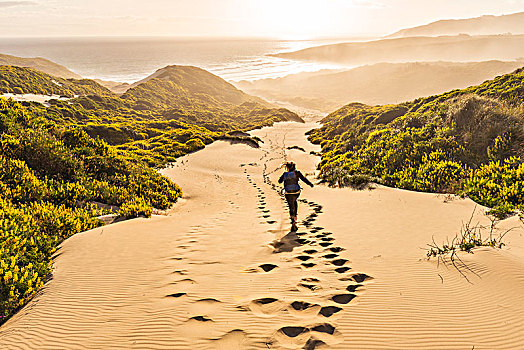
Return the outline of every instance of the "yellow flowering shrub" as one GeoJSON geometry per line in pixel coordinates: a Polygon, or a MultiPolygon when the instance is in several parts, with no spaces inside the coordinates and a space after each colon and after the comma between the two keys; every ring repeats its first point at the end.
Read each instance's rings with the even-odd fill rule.
{"type": "Polygon", "coordinates": [[[75,233],[91,229],[101,225],[100,221],[92,217],[83,209],[71,209],[49,203],[39,202],[15,206],[7,199],[0,197],[0,324],[31,299],[35,292],[41,288],[47,276],[51,271],[51,256],[62,241],[75,233]]]}
{"type": "Polygon", "coordinates": [[[319,165],[320,177],[332,185],[348,184],[353,176],[368,176],[381,179],[384,185],[418,191],[464,194],[481,204],[493,208],[492,214],[500,217],[517,208],[524,209],[524,68],[513,73],[498,77],[479,86],[423,98],[397,105],[369,106],[358,103],[352,103],[332,113],[323,119],[323,127],[309,132],[309,140],[322,146],[322,158],[319,165]]]}
{"type": "Polygon", "coordinates": [[[20,104],[0,97],[0,324],[28,302],[42,286],[51,271],[51,257],[61,242],[76,233],[103,225],[96,217],[103,213],[93,202],[99,202],[123,208],[120,215],[130,218],[143,215],[150,216],[153,208],[166,209],[181,196],[181,191],[178,186],[149,167],[133,154],[114,148],[102,140],[90,137],[85,131],[72,127],[68,129],[49,120],[35,116],[20,104]]]}

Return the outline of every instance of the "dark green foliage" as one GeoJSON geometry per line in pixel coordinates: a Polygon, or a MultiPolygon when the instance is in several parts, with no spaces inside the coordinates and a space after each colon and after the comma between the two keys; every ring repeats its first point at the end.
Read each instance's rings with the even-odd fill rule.
{"type": "Polygon", "coordinates": [[[310,131],[309,140],[322,145],[323,155],[319,166],[322,178],[334,185],[346,185],[351,176],[362,174],[380,178],[385,185],[420,191],[447,193],[464,193],[484,205],[510,211],[524,204],[524,166],[522,161],[524,154],[524,69],[484,83],[478,86],[420,99],[399,105],[371,106],[355,103],[348,105],[326,117],[322,128],[310,131]]]}
{"type": "Polygon", "coordinates": [[[92,80],[84,79],[79,80],[75,79],[66,79],[55,77],[33,69],[13,66],[0,66],[0,94],[6,93],[25,94],[58,95],[71,98],[77,96],[89,95],[110,96],[114,95],[111,91],[92,80]]]}

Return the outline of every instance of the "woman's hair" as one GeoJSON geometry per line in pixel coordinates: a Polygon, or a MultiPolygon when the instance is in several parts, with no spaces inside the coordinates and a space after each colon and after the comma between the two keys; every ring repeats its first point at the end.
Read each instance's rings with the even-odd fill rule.
{"type": "Polygon", "coordinates": [[[294,171],[296,170],[296,166],[294,162],[288,162],[286,163],[285,164],[285,165],[287,169],[289,172],[294,171]]]}

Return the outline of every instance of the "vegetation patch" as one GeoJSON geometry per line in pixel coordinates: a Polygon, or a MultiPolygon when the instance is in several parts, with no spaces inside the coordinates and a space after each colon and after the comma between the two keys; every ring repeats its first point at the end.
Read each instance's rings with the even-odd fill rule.
{"type": "Polygon", "coordinates": [[[14,66],[0,66],[0,94],[10,93],[19,94],[57,95],[71,98],[76,96],[85,95],[112,96],[116,95],[111,91],[92,80],[86,79],[66,79],[52,76],[34,69],[14,66]]]}
{"type": "Polygon", "coordinates": [[[0,298],[0,322],[4,321],[26,303],[43,284],[51,269],[51,257],[61,242],[75,233],[92,229],[103,224],[97,217],[106,213],[97,203],[122,207],[120,215],[128,218],[150,215],[153,207],[166,210],[182,194],[179,187],[143,163],[141,159],[132,153],[119,150],[98,138],[92,138],[84,131],[73,126],[67,129],[51,121],[36,116],[17,102],[0,98],[0,298]]]}
{"type": "Polygon", "coordinates": [[[459,233],[450,241],[445,242],[440,245],[434,241],[428,245],[427,254],[428,259],[433,258],[437,258],[439,262],[448,259],[455,268],[461,273],[463,277],[467,278],[463,270],[465,269],[470,270],[467,266],[460,258],[458,254],[460,252],[472,253],[473,249],[479,247],[489,247],[501,249],[504,246],[503,239],[512,229],[501,231],[497,227],[500,221],[497,217],[491,216],[490,219],[491,223],[489,227],[483,226],[479,224],[473,224],[472,222],[475,211],[474,210],[468,222],[464,223],[459,233]]]}
{"type": "Polygon", "coordinates": [[[249,137],[244,131],[270,125],[277,121],[301,120],[296,114],[285,109],[276,109],[259,99],[246,95],[218,77],[195,67],[167,67],[119,96],[91,80],[62,79],[28,68],[0,66],[0,93],[26,93],[75,97],[67,101],[49,100],[49,108],[34,102],[17,103],[0,97],[0,323],[4,322],[31,299],[51,272],[51,258],[60,243],[75,233],[92,229],[104,224],[97,217],[111,213],[121,218],[149,217],[154,210],[166,210],[182,195],[181,188],[158,173],[155,168],[174,161],[180,156],[203,148],[215,140],[226,139],[258,145],[261,140],[249,137]],[[105,208],[119,208],[116,214],[105,208]]]}
{"type": "Polygon", "coordinates": [[[51,94],[75,97],[67,101],[49,100],[50,108],[38,103],[26,102],[22,104],[36,115],[67,127],[74,126],[84,131],[93,138],[99,138],[123,151],[128,151],[140,157],[150,166],[162,166],[185,154],[199,150],[216,140],[229,140],[242,142],[255,146],[258,141],[247,136],[246,131],[271,125],[276,122],[287,121],[304,122],[299,116],[285,108],[276,108],[262,100],[244,93],[222,79],[198,67],[172,66],[161,69],[139,84],[135,84],[121,96],[117,95],[91,80],[60,79],[29,68],[0,66],[0,92],[51,94]]]}
{"type": "Polygon", "coordinates": [[[522,207],[524,203],[524,68],[513,73],[498,77],[481,85],[424,98],[398,105],[370,106],[358,103],[350,104],[324,118],[322,127],[309,132],[309,140],[322,146],[322,159],[319,166],[321,178],[332,185],[347,186],[351,177],[364,175],[380,179],[384,185],[418,191],[442,193],[465,194],[480,204],[493,208],[499,217],[522,207]]]}

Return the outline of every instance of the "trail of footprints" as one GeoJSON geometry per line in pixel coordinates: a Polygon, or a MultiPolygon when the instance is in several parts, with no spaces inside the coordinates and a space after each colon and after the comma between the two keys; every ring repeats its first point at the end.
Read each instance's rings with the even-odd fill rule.
{"type": "MultiPolygon", "coordinates": [[[[297,318],[296,324],[286,326],[274,331],[273,338],[265,345],[269,348],[276,342],[285,347],[291,348],[316,349],[323,346],[337,343],[341,341],[342,336],[328,320],[343,311],[357,296],[357,292],[371,277],[363,273],[356,273],[352,271],[348,260],[340,256],[345,249],[336,245],[331,232],[326,232],[323,227],[315,226],[316,219],[322,212],[322,205],[300,198],[300,203],[309,207],[310,213],[300,224],[305,229],[295,233],[291,232],[284,238],[288,242],[273,242],[274,253],[288,252],[292,254],[295,250],[300,251],[289,260],[298,265],[306,275],[298,283],[296,288],[304,299],[320,294],[323,298],[323,303],[316,303],[303,300],[296,300],[290,303],[285,303],[277,298],[267,297],[251,301],[249,308],[254,314],[260,317],[269,317],[280,312],[286,312],[297,318]],[[313,272],[330,275],[337,274],[338,283],[326,283],[320,278],[311,276],[313,272]],[[290,248],[286,250],[282,246],[290,248]]],[[[249,183],[259,191],[259,209],[264,213],[263,217],[268,224],[276,223],[270,217],[270,211],[266,209],[265,196],[264,192],[253,180],[249,174],[244,170],[249,183]]],[[[283,198],[283,194],[279,191],[278,186],[271,181],[265,163],[263,173],[264,183],[268,185],[283,198]]],[[[257,270],[262,273],[270,273],[279,266],[272,264],[261,264],[257,270]]],[[[283,208],[288,210],[284,200],[283,208]]]]}
{"type": "MultiPolygon", "coordinates": [[[[274,224],[277,222],[274,220],[270,220],[271,216],[270,211],[266,206],[267,205],[266,201],[266,197],[264,191],[254,182],[249,174],[247,174],[247,169],[244,169],[244,173],[245,173],[248,181],[258,192],[258,209],[261,213],[261,217],[264,219],[267,224],[274,224]]],[[[256,165],[254,164],[248,164],[251,165],[256,165]]]]}
{"type": "MultiPolygon", "coordinates": [[[[169,294],[164,297],[171,299],[179,303],[185,303],[189,302],[188,309],[189,313],[180,327],[186,334],[209,340],[213,342],[213,348],[220,345],[222,341],[228,344],[242,344],[247,337],[244,331],[239,329],[234,329],[227,332],[217,338],[208,338],[215,322],[212,317],[223,305],[222,301],[212,298],[198,298],[193,292],[198,282],[184,276],[191,275],[187,270],[176,270],[172,273],[179,278],[173,284],[175,293],[169,294]],[[198,324],[198,328],[194,326],[198,324]]],[[[189,253],[198,250],[198,238],[205,234],[212,233],[216,225],[228,221],[226,220],[239,206],[229,199],[227,208],[215,217],[211,218],[209,224],[194,225],[188,233],[188,235],[180,239],[180,243],[177,247],[181,254],[171,259],[175,260],[183,260],[181,256],[184,251],[189,253]]],[[[215,263],[212,261],[203,260],[189,263],[202,265],[215,263]]]]}
{"type": "MultiPolygon", "coordinates": [[[[339,342],[342,336],[329,321],[341,313],[357,296],[358,289],[373,278],[365,274],[352,272],[348,260],[340,256],[345,249],[336,245],[331,232],[327,232],[321,227],[315,226],[316,219],[322,212],[322,205],[300,198],[300,203],[309,207],[309,214],[300,224],[305,229],[295,233],[291,232],[279,242],[273,242],[274,252],[296,254],[288,260],[304,271],[305,276],[297,283],[296,289],[301,298],[308,299],[308,296],[322,296],[322,302],[311,302],[303,300],[296,300],[290,303],[269,296],[251,301],[248,306],[252,313],[259,317],[271,317],[280,312],[286,312],[296,318],[295,324],[282,327],[274,331],[270,341],[265,344],[271,349],[274,341],[285,347],[310,350],[339,342]],[[338,283],[330,283],[318,277],[314,277],[312,273],[329,275],[338,274],[338,283]]],[[[256,163],[243,165],[247,180],[258,192],[258,208],[264,223],[272,225],[277,223],[271,217],[271,213],[267,206],[265,193],[247,172],[246,166],[257,166],[256,163]]],[[[267,159],[264,164],[263,175],[263,182],[284,198],[277,185],[270,180],[266,162],[276,159],[267,159]]],[[[188,327],[194,322],[202,324],[214,323],[212,319],[202,313],[187,320],[188,327]]],[[[258,266],[250,272],[270,273],[279,267],[274,264],[267,263],[258,266]]],[[[204,309],[216,307],[221,302],[213,299],[203,299],[195,302],[204,309]]],[[[187,292],[179,292],[165,296],[170,298],[181,299],[188,297],[187,292]]],[[[179,286],[185,285],[189,287],[196,282],[189,279],[184,279],[177,282],[179,286]]],[[[287,211],[287,205],[283,199],[282,203],[283,209],[287,211]]],[[[266,150],[261,162],[270,154],[266,150]]],[[[182,277],[185,271],[174,271],[182,277]]],[[[188,246],[183,245],[178,247],[187,250],[188,246]]],[[[194,238],[188,245],[195,243],[194,238]]],[[[195,231],[202,228],[195,226],[195,231]]],[[[230,337],[229,333],[222,338],[230,337]]],[[[242,331],[242,338],[246,335],[242,331]]]]}

